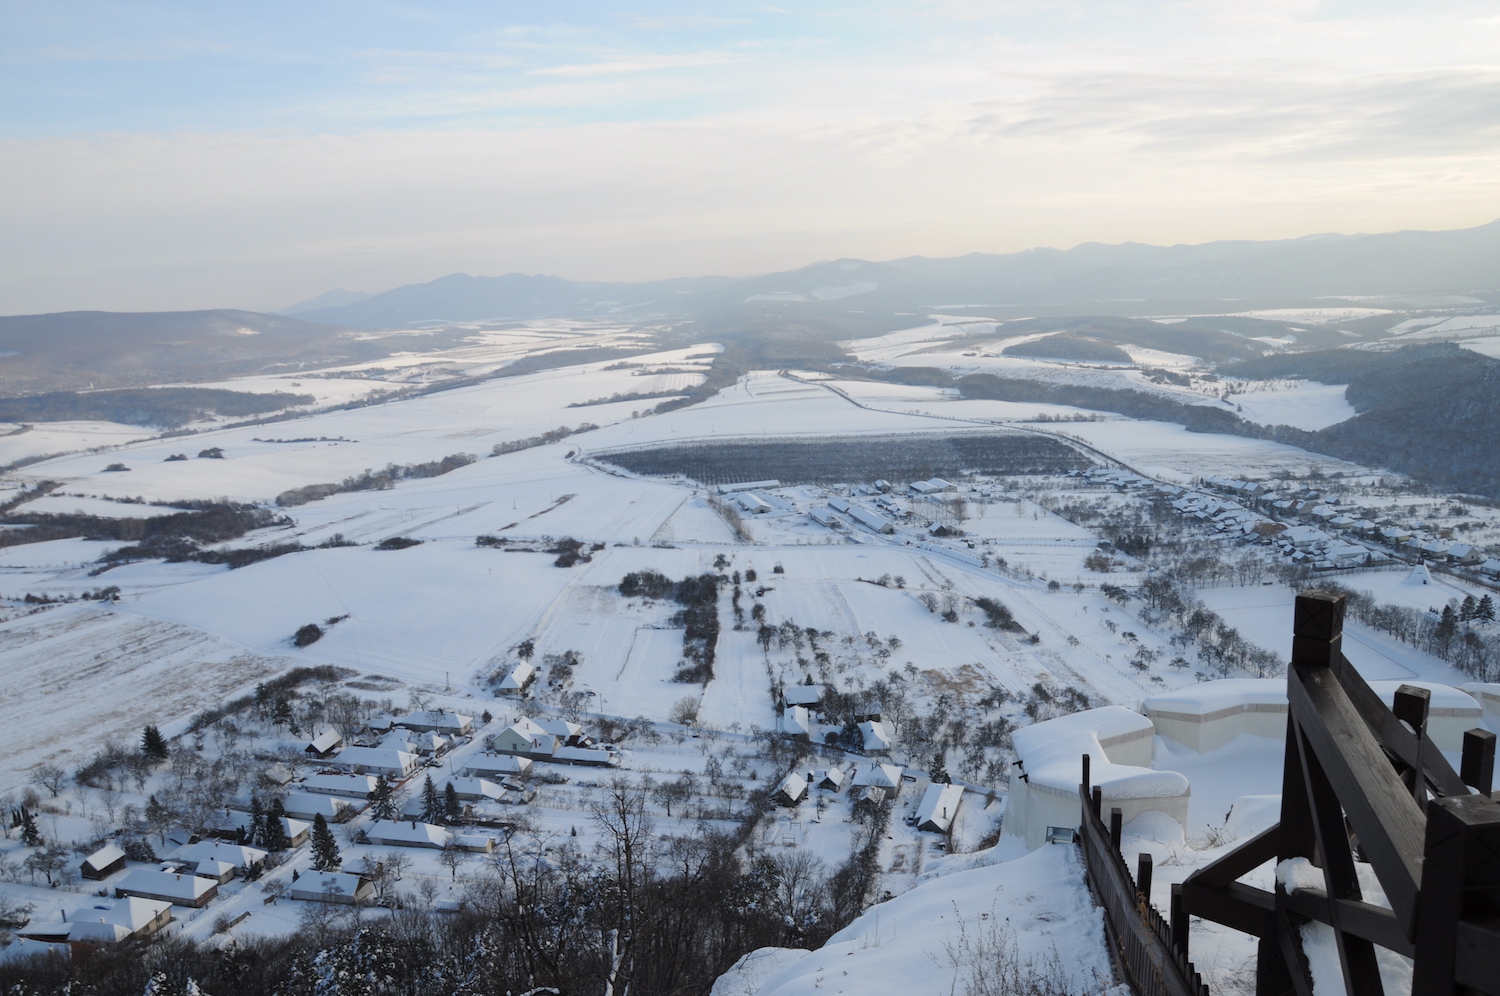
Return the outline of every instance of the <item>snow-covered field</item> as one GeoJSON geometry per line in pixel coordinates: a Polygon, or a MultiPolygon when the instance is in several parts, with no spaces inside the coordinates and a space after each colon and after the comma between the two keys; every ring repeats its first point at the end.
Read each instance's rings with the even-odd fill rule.
{"type": "MultiPolygon", "coordinates": [[[[764,733],[784,724],[773,689],[815,680],[857,695],[895,688],[945,721],[975,723],[995,715],[1026,723],[1063,696],[1136,708],[1147,695],[1196,682],[1192,668],[1132,665],[1132,654],[1163,662],[1179,652],[1169,631],[1106,596],[1100,584],[1138,585],[1150,567],[1125,556],[1108,575],[1088,566],[1103,537],[1042,507],[1042,489],[1097,506],[1143,501],[1073,478],[966,482],[962,519],[939,502],[897,493],[883,500],[905,516],[891,534],[810,518],[832,495],[815,485],[763,488],[784,507],[741,523],[747,542],[699,484],[631,475],[588,458],[604,450],[705,439],[989,431],[997,422],[1078,442],[1095,458],[1168,482],[1316,473],[1368,479],[1374,471],[1286,446],[1113,416],[1058,424],[1082,409],[957,399],[945,390],[754,371],[706,402],[656,416],[653,400],[607,401],[613,395],[679,393],[701,382],[711,344],[498,379],[405,400],[175,438],[139,439],[136,428],[57,429],[49,439],[73,452],[12,472],[8,497],[47,479],[59,489],[20,508],[120,520],[174,513],[164,502],[231,500],[273,507],[277,522],[217,548],[296,544],[303,549],[240,567],[146,559],[110,567],[98,559],[127,541],[75,538],[0,547],[0,728],[10,734],[13,761],[0,769],[0,795],[21,793],[44,764],[75,769],[111,740],[133,746],[146,722],[181,737],[191,717],[299,664],[342,667],[339,687],[374,700],[415,694],[504,723],[532,709],[599,722],[643,718],[621,766],[633,778],[734,767],[742,790],[785,774],[763,760],[764,733]],[[675,681],[685,657],[678,603],[622,596],[621,578],[645,570],[678,578],[720,572],[715,672],[707,683],[675,681]],[[386,467],[431,462],[461,452],[477,459],[449,472],[277,507],[276,495],[386,467]],[[546,672],[524,703],[495,698],[491,682],[524,645],[546,672]],[[597,428],[493,457],[492,449],[586,422],[597,428]],[[1001,604],[1015,616],[1011,629],[988,627],[981,599],[1001,604]],[[684,699],[696,711],[697,737],[678,724],[684,699]],[[583,543],[577,563],[558,557],[563,537],[583,543]],[[299,649],[292,635],[310,623],[324,635],[299,649]],[[224,459],[165,458],[218,446],[224,459]],[[418,541],[399,550],[375,548],[394,537],[418,541]],[[929,535],[940,519],[963,535],[929,535]]],[[[981,752],[969,765],[952,855],[897,818],[880,853],[882,884],[895,898],[874,907],[817,951],[761,950],[720,981],[719,995],[961,989],[967,966],[1004,948],[1044,964],[1054,952],[1075,984],[1109,975],[1098,923],[1071,850],[1053,847],[1024,857],[988,845],[1004,807],[1004,785],[981,752]]],[[[860,342],[861,355],[891,363],[983,363],[1124,384],[1128,373],[994,356],[915,351],[994,331],[993,323],[943,323],[860,342]]],[[[805,848],[831,867],[846,858],[854,835],[847,795],[814,795],[763,822],[765,841],[805,848]]],[[[1169,759],[1195,781],[1192,822],[1217,826],[1234,797],[1275,791],[1266,759],[1247,747],[1228,768],[1208,756],[1169,759]]],[[[1292,590],[1257,583],[1198,594],[1252,643],[1281,652],[1288,643],[1292,590]]],[[[1302,383],[1233,395],[1249,419],[1310,426],[1341,415],[1342,392],[1302,383]]],[[[1368,677],[1461,679],[1424,653],[1352,624],[1346,652],[1368,677]]],[[[598,792],[596,779],[570,770],[568,779],[543,784],[527,810],[543,830],[571,838],[598,792]]],[[[576,338],[575,329],[534,327],[517,332],[477,329],[468,371],[576,338]]],[[[226,888],[225,913],[250,912],[244,936],[296,930],[296,903],[266,905],[261,885],[226,888]]],[[[1363,574],[1347,583],[1421,610],[1481,588],[1409,588],[1394,574],[1363,574]]],[[[80,797],[46,816],[55,836],[85,839],[102,804],[80,797]]],[[[1230,978],[1248,956],[1243,940],[1215,934],[1200,963],[1215,978],[1230,978]]],[[[912,768],[895,811],[911,815],[931,758],[902,743],[889,757],[912,768]]],[[[1131,840],[1164,860],[1189,848],[1142,824],[1131,840]]],[[[375,381],[332,377],[318,387],[319,403],[353,398],[375,381]]],[[[81,894],[16,886],[43,910],[62,911],[81,894]]],[[[411,872],[443,896],[445,869],[423,854],[411,872]]],[[[210,917],[184,918],[187,936],[208,938],[210,917]]],[[[31,446],[40,430],[0,439],[0,445],[31,446]]],[[[686,834],[691,825],[681,813],[659,819],[686,834]]],[[[852,480],[846,498],[875,499],[852,480]]],[[[620,333],[593,329],[589,345],[620,333]]]]}

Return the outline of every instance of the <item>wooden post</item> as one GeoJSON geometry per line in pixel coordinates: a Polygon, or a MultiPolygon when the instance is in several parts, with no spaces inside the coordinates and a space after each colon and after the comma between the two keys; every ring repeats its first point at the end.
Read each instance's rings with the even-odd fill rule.
{"type": "Polygon", "coordinates": [[[1109,822],[1111,845],[1116,854],[1120,853],[1122,838],[1122,832],[1123,816],[1120,808],[1116,807],[1111,809],[1109,822]]]}
{"type": "Polygon", "coordinates": [[[1472,729],[1464,734],[1461,763],[1461,777],[1465,784],[1475,789],[1482,795],[1490,795],[1492,791],[1493,773],[1496,748],[1496,735],[1486,730],[1472,729]]]}
{"type": "Polygon", "coordinates": [[[1392,710],[1397,719],[1407,724],[1418,740],[1416,764],[1404,773],[1402,777],[1419,806],[1425,808],[1426,802],[1426,787],[1422,761],[1424,749],[1424,740],[1430,708],[1431,691],[1403,683],[1395,693],[1392,710]]]}
{"type": "Polygon", "coordinates": [[[1102,818],[1102,788],[1096,785],[1091,788],[1091,799],[1093,814],[1095,818],[1102,818]]]}
{"type": "Polygon", "coordinates": [[[1138,856],[1136,883],[1137,892],[1142,902],[1149,906],[1151,901],[1151,892],[1153,869],[1153,862],[1150,854],[1142,852],[1138,856]]]}
{"type": "Polygon", "coordinates": [[[1470,795],[1436,798],[1427,809],[1422,885],[1416,922],[1412,996],[1451,996],[1466,986],[1494,993],[1495,979],[1485,977],[1459,959],[1458,934],[1459,921],[1500,916],[1500,808],[1485,796],[1470,795]]]}
{"type": "Polygon", "coordinates": [[[1084,753],[1081,758],[1081,783],[1084,789],[1086,796],[1089,792],[1090,786],[1090,779],[1091,757],[1088,753],[1084,753]]]}
{"type": "Polygon", "coordinates": [[[1171,886],[1170,912],[1170,922],[1172,943],[1174,948],[1185,962],[1189,959],[1189,920],[1182,896],[1182,885],[1178,883],[1171,886]]]}

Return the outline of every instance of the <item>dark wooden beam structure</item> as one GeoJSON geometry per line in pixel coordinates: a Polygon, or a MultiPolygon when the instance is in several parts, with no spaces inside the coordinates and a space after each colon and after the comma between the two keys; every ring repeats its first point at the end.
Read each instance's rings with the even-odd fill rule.
{"type": "Polygon", "coordinates": [[[1500,996],[1500,806],[1491,797],[1496,737],[1479,729],[1466,733],[1460,773],[1455,772],[1426,733],[1430,692],[1403,685],[1389,709],[1341,654],[1344,597],[1314,590],[1297,597],[1288,681],[1288,716],[1280,823],[1194,873],[1173,891],[1172,942],[1186,958],[1188,915],[1194,915],[1258,937],[1257,996],[1312,996],[1313,982],[1303,947],[1302,928],[1316,921],[1332,930],[1348,994],[1384,996],[1375,953],[1381,948],[1414,959],[1412,996],[1500,996]],[[1252,887],[1237,880],[1272,860],[1278,870],[1274,892],[1252,887]],[[1362,864],[1374,875],[1390,906],[1366,901],[1359,878],[1362,864]]]}

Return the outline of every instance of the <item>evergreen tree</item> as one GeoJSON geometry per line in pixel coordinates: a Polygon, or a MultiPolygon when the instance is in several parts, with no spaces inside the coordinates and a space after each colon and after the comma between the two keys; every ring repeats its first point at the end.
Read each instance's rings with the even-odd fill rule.
{"type": "Polygon", "coordinates": [[[267,811],[264,824],[263,846],[266,850],[275,852],[285,850],[291,845],[286,833],[283,820],[287,815],[281,799],[273,799],[267,811]]]}
{"type": "Polygon", "coordinates": [[[340,867],[341,857],[336,841],[322,814],[316,814],[310,837],[310,847],[314,869],[320,871],[335,871],[340,867]]]}
{"type": "Polygon", "coordinates": [[[373,818],[377,820],[394,820],[397,816],[393,788],[383,775],[377,775],[375,785],[369,794],[373,818]]]}
{"type": "Polygon", "coordinates": [[[22,842],[27,846],[35,847],[42,845],[42,838],[34,816],[27,807],[23,806],[20,809],[20,825],[22,842]]]}
{"type": "Polygon", "coordinates": [[[851,716],[843,725],[838,738],[847,750],[862,751],[864,742],[862,734],[856,721],[851,716]]]}
{"type": "Polygon", "coordinates": [[[141,745],[141,751],[147,758],[157,761],[165,760],[168,756],[168,746],[167,742],[155,724],[144,727],[141,745]]]}
{"type": "Polygon", "coordinates": [[[443,809],[446,823],[454,823],[462,814],[462,807],[454,785],[450,780],[446,785],[443,795],[443,809]]]}
{"type": "Polygon", "coordinates": [[[440,796],[429,773],[426,777],[422,791],[422,799],[423,807],[421,817],[422,822],[440,825],[443,821],[443,808],[440,796]]]}
{"type": "Polygon", "coordinates": [[[1459,620],[1466,623],[1474,619],[1476,615],[1477,604],[1472,594],[1468,594],[1462,601],[1459,610],[1459,620]]]}
{"type": "Polygon", "coordinates": [[[1480,621],[1485,622],[1493,622],[1496,618],[1496,612],[1493,599],[1490,594],[1485,594],[1476,606],[1475,618],[1480,621]]]}
{"type": "Polygon", "coordinates": [[[935,784],[951,784],[951,778],[946,769],[946,753],[940,750],[935,754],[930,773],[930,781],[935,784]]]}
{"type": "Polygon", "coordinates": [[[251,800],[250,819],[245,831],[245,841],[249,846],[258,847],[264,846],[266,831],[266,817],[264,809],[258,796],[252,795],[251,800]]]}

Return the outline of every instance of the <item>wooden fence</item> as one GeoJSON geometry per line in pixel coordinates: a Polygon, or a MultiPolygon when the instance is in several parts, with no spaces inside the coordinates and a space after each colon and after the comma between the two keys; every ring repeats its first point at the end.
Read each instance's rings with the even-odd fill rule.
{"type": "MultiPolygon", "coordinates": [[[[1084,781],[1080,788],[1083,813],[1078,838],[1091,891],[1104,911],[1104,923],[1112,959],[1119,977],[1130,986],[1136,996],[1209,996],[1209,990],[1186,957],[1186,916],[1174,915],[1179,936],[1174,944],[1174,927],[1150,903],[1152,865],[1149,854],[1139,855],[1137,876],[1133,876],[1120,853],[1122,815],[1118,808],[1112,809],[1108,826],[1102,819],[1101,791],[1088,785],[1088,755],[1083,756],[1084,781]]],[[[1176,892],[1174,888],[1174,914],[1178,913],[1176,892]]]]}

